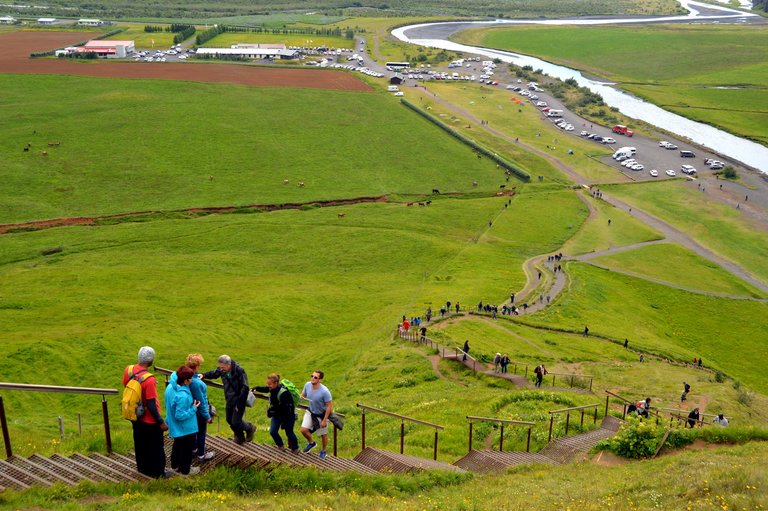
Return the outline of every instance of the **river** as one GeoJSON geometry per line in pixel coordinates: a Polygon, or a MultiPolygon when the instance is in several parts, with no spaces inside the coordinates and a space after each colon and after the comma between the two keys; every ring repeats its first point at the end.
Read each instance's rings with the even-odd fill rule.
{"type": "Polygon", "coordinates": [[[562,25],[589,25],[627,23],[690,22],[713,22],[746,23],[756,18],[761,19],[757,15],[725,7],[688,0],[679,0],[680,4],[690,12],[686,15],[648,18],[529,20],[496,20],[492,21],[431,23],[406,26],[393,30],[392,34],[402,41],[418,45],[486,56],[519,66],[529,65],[536,69],[541,69],[550,76],[563,80],[573,78],[580,85],[600,94],[607,105],[618,108],[624,115],[641,120],[708,148],[719,154],[735,159],[768,175],[768,148],[762,145],[705,124],[694,121],[668,111],[617,89],[612,83],[586,78],[580,71],[558,65],[533,57],[499,50],[465,45],[449,41],[448,37],[457,32],[470,28],[523,24],[562,25]]]}

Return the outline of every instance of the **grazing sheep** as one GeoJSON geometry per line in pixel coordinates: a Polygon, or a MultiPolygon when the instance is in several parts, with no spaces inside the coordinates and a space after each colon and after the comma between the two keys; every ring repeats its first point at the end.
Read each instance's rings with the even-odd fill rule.
{"type": "Polygon", "coordinates": [[[440,191],[437,189],[432,189],[432,194],[440,194],[440,191]]]}
{"type": "Polygon", "coordinates": [[[503,184],[499,186],[499,188],[504,189],[506,186],[506,184],[503,184]]]}
{"type": "Polygon", "coordinates": [[[340,218],[340,219],[345,217],[345,213],[341,212],[339,213],[338,214],[338,218],[340,218]]]}
{"type": "Polygon", "coordinates": [[[283,182],[283,184],[289,184],[289,180],[288,179],[284,179],[283,182]]]}
{"type": "Polygon", "coordinates": [[[305,185],[306,184],[302,181],[300,181],[299,183],[298,181],[298,186],[300,187],[304,187],[305,185]]]}

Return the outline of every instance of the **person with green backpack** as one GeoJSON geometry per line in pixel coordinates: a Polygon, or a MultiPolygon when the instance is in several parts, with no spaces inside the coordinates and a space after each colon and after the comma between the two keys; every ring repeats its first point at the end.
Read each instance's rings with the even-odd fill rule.
{"type": "Polygon", "coordinates": [[[288,380],[281,380],[280,374],[274,374],[267,375],[266,386],[256,386],[251,389],[252,392],[269,393],[269,406],[267,410],[267,416],[271,419],[270,434],[278,448],[285,449],[283,440],[279,432],[281,428],[285,431],[288,442],[288,447],[294,454],[298,454],[298,440],[294,432],[294,427],[296,419],[296,406],[299,401],[299,392],[293,383],[288,380]]]}

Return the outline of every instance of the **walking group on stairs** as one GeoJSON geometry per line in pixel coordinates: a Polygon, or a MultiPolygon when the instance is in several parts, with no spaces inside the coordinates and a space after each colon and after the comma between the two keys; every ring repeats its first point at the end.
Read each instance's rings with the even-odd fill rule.
{"type": "Polygon", "coordinates": [[[300,431],[307,442],[301,452],[308,453],[319,445],[312,435],[320,436],[321,448],[318,456],[323,459],[327,456],[328,434],[328,423],[333,422],[340,430],[343,426],[340,417],[333,413],[332,395],[323,383],[324,371],[315,370],[301,392],[289,381],[274,373],[267,376],[265,386],[249,387],[246,371],[228,355],[218,357],[216,369],[200,373],[204,358],[198,353],[188,355],[184,364],[171,374],[164,395],[166,413],[163,417],[158,395],[156,378],[148,371],[155,361],[155,350],[147,345],[139,349],[137,364],[127,366],[123,373],[123,416],[131,420],[137,469],[140,473],[153,478],[194,475],[200,471],[199,466],[192,466],[193,461],[203,463],[214,458],[216,453],[205,449],[207,426],[216,414],[216,409],[208,401],[206,380],[221,379],[224,388],[226,420],[232,430],[234,443],[241,445],[252,441],[257,427],[245,419],[246,408],[253,406],[256,392],[270,394],[267,416],[270,420],[270,433],[277,447],[299,454],[299,443],[293,428],[297,419],[296,406],[301,398],[309,402],[301,422],[300,431]],[[167,461],[163,438],[166,431],[173,440],[170,461],[170,470],[165,469],[167,461]],[[280,428],[285,432],[288,444],[287,448],[280,434],[280,428]],[[137,386],[140,390],[132,402],[130,397],[137,386]]]}

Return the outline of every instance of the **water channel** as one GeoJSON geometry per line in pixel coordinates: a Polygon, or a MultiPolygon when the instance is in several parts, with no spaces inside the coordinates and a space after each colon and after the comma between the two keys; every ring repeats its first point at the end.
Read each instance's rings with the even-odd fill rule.
{"type": "Polygon", "coordinates": [[[502,20],[471,22],[450,22],[421,24],[401,27],[391,33],[402,41],[418,45],[486,56],[519,66],[529,65],[561,80],[572,78],[580,85],[600,94],[607,105],[618,108],[624,115],[641,120],[708,148],[719,154],[735,159],[768,175],[768,147],[736,136],[708,125],[694,121],[668,111],[617,89],[610,83],[587,78],[578,71],[533,57],[500,50],[465,45],[449,41],[448,37],[462,30],[487,26],[498,26],[520,24],[570,25],[587,25],[627,23],[693,22],[746,23],[760,17],[753,14],[729,8],[687,0],[679,0],[681,5],[689,11],[689,15],[650,18],[531,20],[502,20]]]}

